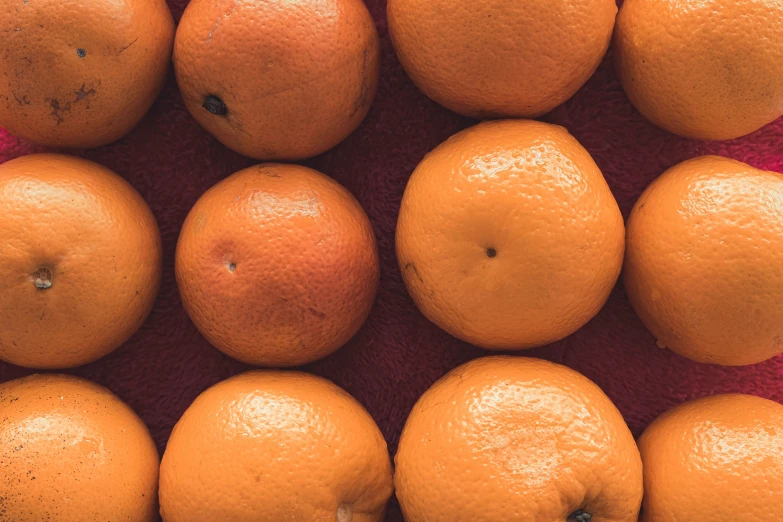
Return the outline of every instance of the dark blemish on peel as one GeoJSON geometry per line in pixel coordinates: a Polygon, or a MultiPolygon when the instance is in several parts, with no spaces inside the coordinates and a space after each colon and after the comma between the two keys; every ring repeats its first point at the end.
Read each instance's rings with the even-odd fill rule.
{"type": "Polygon", "coordinates": [[[20,98],[15,92],[11,92],[14,97],[14,98],[19,105],[29,105],[30,103],[26,95],[24,95],[20,98]]]}
{"type": "Polygon", "coordinates": [[[86,55],[86,50],[82,48],[78,48],[76,51],[78,57],[80,58],[84,58],[86,55]]]}
{"type": "Polygon", "coordinates": [[[96,92],[94,88],[90,88],[89,90],[85,90],[85,84],[82,85],[79,91],[74,91],[76,98],[73,102],[78,102],[86,98],[90,98],[95,96],[96,92]]]}
{"type": "Polygon", "coordinates": [[[497,256],[497,252],[495,248],[487,248],[486,253],[487,257],[490,258],[494,258],[497,256]]]}
{"type": "Polygon", "coordinates": [[[65,105],[61,106],[58,99],[52,99],[47,101],[52,111],[50,114],[52,116],[56,119],[58,125],[64,121],[64,113],[70,111],[70,102],[67,102],[65,105]]]}
{"type": "Polygon", "coordinates": [[[326,318],[327,316],[326,314],[315,309],[311,307],[308,307],[307,310],[310,314],[322,320],[326,318]]]}
{"type": "Polygon", "coordinates": [[[225,103],[221,99],[213,95],[209,95],[205,97],[202,107],[212,114],[221,116],[225,116],[228,112],[225,103]]]}
{"type": "Polygon", "coordinates": [[[363,58],[361,70],[361,86],[359,95],[355,102],[350,115],[351,119],[366,103],[368,94],[367,81],[367,60],[369,51],[365,47],[363,54],[363,58]]]}
{"type": "Polygon", "coordinates": [[[119,50],[118,53],[119,55],[137,42],[139,38],[137,36],[137,38],[127,45],[119,50]]]}
{"type": "Polygon", "coordinates": [[[407,263],[404,269],[405,271],[412,270],[419,281],[423,284],[423,280],[419,274],[417,269],[415,265],[412,263],[407,263]]]}

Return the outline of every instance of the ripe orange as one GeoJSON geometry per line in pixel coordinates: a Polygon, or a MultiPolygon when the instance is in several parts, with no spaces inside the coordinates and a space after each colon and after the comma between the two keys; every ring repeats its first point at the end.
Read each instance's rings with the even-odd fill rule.
{"type": "Polygon", "coordinates": [[[621,415],[606,395],[587,378],[563,366],[532,358],[488,357],[470,362],[457,368],[435,383],[417,402],[405,425],[396,457],[395,487],[407,522],[425,522],[590,521],[636,522],[642,497],[642,466],[636,444],[621,415]]]}
{"type": "Polygon", "coordinates": [[[534,117],[548,112],[574,95],[594,72],[608,48],[617,11],[615,0],[542,0],[477,2],[470,0],[388,0],[387,9],[389,30],[398,58],[413,81],[426,95],[449,109],[471,117],[534,117]]]}
{"type": "Polygon", "coordinates": [[[114,141],[128,133],[146,114],[163,86],[167,76],[174,36],[174,22],[165,0],[91,0],[87,2],[68,0],[3,1],[0,7],[0,29],[3,35],[4,51],[0,56],[0,125],[13,134],[46,145],[72,147],[94,147],[114,141]]]}
{"type": "Polygon", "coordinates": [[[402,201],[397,228],[397,256],[405,283],[416,304],[429,319],[454,336],[488,349],[520,349],[546,344],[568,336],[589,321],[604,304],[620,272],[624,245],[624,228],[621,213],[601,173],[587,151],[561,127],[533,121],[498,121],[480,124],[455,135],[426,156],[411,177],[402,201]]]}
{"type": "Polygon", "coordinates": [[[625,90],[633,104],[649,120],[668,131],[691,138],[718,140],[734,138],[750,133],[783,115],[783,3],[779,0],[720,0],[694,1],[668,0],[625,0],[618,16],[615,43],[616,64],[625,90]]]}
{"type": "Polygon", "coordinates": [[[644,465],[644,496],[642,522],[672,522],[706,520],[717,522],[769,522],[779,518],[783,493],[783,456],[780,451],[783,446],[783,406],[769,400],[747,395],[718,395],[685,403],[667,412],[650,425],[638,441],[644,465]]]}
{"type": "Polygon", "coordinates": [[[158,453],[146,427],[131,409],[107,389],[85,380],[69,376],[48,374],[32,376],[0,384],[0,520],[18,522],[59,521],[107,521],[152,522],[156,520],[158,473],[158,453]]]}
{"type": "Polygon", "coordinates": [[[625,285],[630,301],[644,323],[658,340],[659,345],[696,361],[729,365],[744,365],[758,363],[783,352],[783,198],[783,175],[762,171],[742,163],[721,157],[707,156],[687,161],[668,170],[648,187],[634,207],[628,222],[627,251],[624,274],[625,285]]]}
{"type": "Polygon", "coordinates": [[[126,181],[108,169],[87,160],[56,154],[37,154],[10,161],[0,166],[0,341],[0,359],[22,366],[40,368],[62,368],[82,365],[104,356],[125,342],[143,323],[151,310],[159,288],[162,268],[162,249],[156,221],[143,199],[126,181]]]}
{"type": "Polygon", "coordinates": [[[262,159],[301,159],[322,153],[344,140],[363,120],[374,98],[378,84],[380,49],[375,25],[362,0],[252,0],[241,2],[221,0],[192,0],[186,9],[177,31],[174,53],[174,64],[178,83],[188,109],[197,121],[226,146],[247,156],[262,159]]]}
{"type": "Polygon", "coordinates": [[[257,371],[243,374],[217,384],[200,395],[175,426],[162,460],[160,490],[161,513],[165,522],[210,522],[227,519],[233,522],[288,521],[379,522],[383,520],[386,503],[392,492],[392,472],[385,441],[371,417],[355,399],[326,379],[299,372],[257,371]]]}
{"type": "Polygon", "coordinates": [[[190,212],[182,228],[176,253],[176,276],[184,306],[194,323],[209,342],[232,357],[251,364],[274,366],[292,366],[316,360],[337,350],[356,333],[367,317],[374,301],[379,279],[378,255],[372,227],[362,208],[349,192],[332,179],[314,170],[297,165],[263,164],[241,171],[220,182],[204,194],[190,212]]]}

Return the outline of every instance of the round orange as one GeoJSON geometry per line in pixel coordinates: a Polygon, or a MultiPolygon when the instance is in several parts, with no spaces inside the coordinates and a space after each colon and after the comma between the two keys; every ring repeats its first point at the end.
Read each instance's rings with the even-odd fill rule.
{"type": "Polygon", "coordinates": [[[624,278],[629,299],[640,318],[658,340],[658,344],[695,361],[728,365],[746,365],[761,362],[783,352],[783,194],[783,175],[766,172],[736,161],[716,156],[706,156],[684,162],[668,170],[648,187],[637,202],[628,221],[627,244],[624,278]]]}
{"type": "Polygon", "coordinates": [[[474,522],[540,521],[587,522],[591,521],[636,522],[642,497],[642,465],[635,442],[620,413],[600,388],[583,376],[561,365],[531,358],[489,357],[472,361],[457,368],[435,383],[416,403],[402,433],[396,458],[395,486],[406,522],[474,522]]]}
{"type": "Polygon", "coordinates": [[[622,215],[597,165],[586,150],[561,127],[533,121],[498,121],[480,124],[455,135],[426,156],[410,178],[401,205],[396,238],[398,260],[406,286],[417,305],[427,318],[454,336],[488,349],[518,349],[547,344],[570,335],[592,318],[604,304],[620,272],[624,246],[624,231],[622,215]]]}
{"type": "Polygon", "coordinates": [[[301,159],[322,153],[344,140],[364,119],[374,98],[378,84],[380,51],[378,36],[374,23],[362,0],[252,0],[240,2],[217,0],[192,0],[187,6],[177,30],[174,54],[174,63],[177,80],[188,110],[199,123],[226,146],[247,156],[262,159],[301,159]]]}
{"type": "Polygon", "coordinates": [[[413,81],[426,95],[449,109],[471,117],[534,117],[548,112],[574,95],[596,70],[609,45],[617,11],[615,0],[542,0],[477,2],[470,0],[388,0],[387,11],[389,30],[398,58],[413,81]]]}
{"type": "Polygon", "coordinates": [[[233,522],[287,521],[379,522],[383,520],[386,504],[392,492],[392,471],[385,441],[371,417],[357,401],[330,381],[306,373],[273,371],[254,371],[237,376],[213,386],[198,397],[175,426],[162,460],[160,490],[161,514],[165,522],[210,522],[227,519],[233,522]]]}
{"type": "Polygon", "coordinates": [[[145,425],[129,407],[107,389],[85,380],[69,376],[49,374],[32,376],[0,384],[0,468],[2,472],[0,483],[0,519],[11,522],[66,521],[105,521],[152,522],[156,521],[159,461],[156,448],[145,425]]]}
{"type": "Polygon", "coordinates": [[[74,0],[20,0],[3,2],[0,6],[0,30],[3,34],[4,50],[0,55],[0,125],[13,134],[45,145],[69,147],[94,147],[112,142],[127,134],[146,114],[166,81],[174,37],[174,22],[165,0],[92,0],[85,2],[74,0]]]}
{"type": "Polygon", "coordinates": [[[358,331],[371,310],[379,281],[378,255],[372,227],[361,206],[349,192],[329,177],[306,167],[280,164],[263,164],[240,171],[217,184],[201,197],[190,212],[182,228],[176,252],[176,276],[185,309],[202,334],[218,349],[243,362],[269,366],[294,366],[321,358],[340,348],[358,331]]]}
{"type": "Polygon", "coordinates": [[[783,493],[783,406],[769,400],[747,395],[717,395],[682,404],[667,412],[650,425],[638,441],[644,467],[644,498],[641,522],[676,522],[708,519],[715,522],[769,522],[779,518],[783,493]]]}
{"type": "Polygon", "coordinates": [[[22,366],[38,368],[67,368],[91,362],[111,352],[127,340],[143,323],[152,309],[160,284],[162,268],[162,247],[155,218],[141,196],[122,178],[108,169],[87,160],[56,154],[36,154],[10,161],[0,166],[0,315],[0,359],[22,366]]]}
{"type": "Polygon", "coordinates": [[[653,123],[678,135],[700,139],[722,140],[734,138],[753,132],[783,115],[783,3],[779,0],[717,0],[695,1],[667,0],[625,0],[618,16],[615,38],[615,55],[617,67],[625,91],[638,110],[653,123]]]}

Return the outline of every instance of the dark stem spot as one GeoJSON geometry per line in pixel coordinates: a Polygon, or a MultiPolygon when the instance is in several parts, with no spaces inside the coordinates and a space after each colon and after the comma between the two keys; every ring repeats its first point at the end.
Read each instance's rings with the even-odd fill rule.
{"type": "Polygon", "coordinates": [[[84,58],[86,55],[86,50],[82,48],[78,48],[76,51],[78,57],[80,58],[84,58]]]}
{"type": "Polygon", "coordinates": [[[232,272],[236,270],[236,264],[234,263],[230,263],[228,266],[229,271],[232,272]]]}
{"type": "Polygon", "coordinates": [[[52,285],[52,273],[49,269],[45,268],[39,268],[34,272],[30,275],[31,280],[35,286],[39,289],[49,289],[52,285]]]}
{"type": "Polygon", "coordinates": [[[208,95],[203,102],[202,107],[212,114],[217,115],[223,116],[227,114],[227,108],[221,99],[213,95],[208,95]]]}
{"type": "Polygon", "coordinates": [[[497,252],[496,249],[492,248],[487,248],[486,253],[487,257],[491,258],[495,258],[497,256],[497,252]]]}
{"type": "Polygon", "coordinates": [[[574,512],[567,518],[567,522],[590,522],[592,519],[592,514],[586,512],[580,509],[574,512]]]}

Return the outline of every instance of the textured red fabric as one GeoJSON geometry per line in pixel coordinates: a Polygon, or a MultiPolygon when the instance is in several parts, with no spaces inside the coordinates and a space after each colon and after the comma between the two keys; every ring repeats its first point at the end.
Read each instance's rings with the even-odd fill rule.
{"type": "MultiPolygon", "coordinates": [[[[418,397],[450,368],[486,353],[450,337],[429,322],[416,310],[404,287],[394,257],[394,232],[399,203],[409,176],[424,154],[454,133],[475,123],[441,108],[418,91],[405,74],[394,55],[385,21],[385,0],[367,0],[381,35],[383,58],[379,94],[367,118],[358,130],[334,150],[305,163],[335,178],[355,194],[372,220],[379,244],[382,267],[380,291],[371,317],[357,336],[337,353],[304,369],[328,377],[354,395],[373,415],[388,441],[392,456],[407,415],[418,397]]],[[[173,425],[195,397],[209,386],[249,368],[224,356],[201,337],[181,307],[173,272],[174,254],[179,228],[192,205],[207,188],[228,175],[254,162],[226,149],[202,130],[188,114],[171,76],[161,96],[139,127],[119,142],[94,150],[72,152],[106,165],[130,181],[148,201],[160,224],[165,252],[163,286],[151,317],[123,348],[96,363],[69,371],[109,387],[139,413],[150,429],[162,453],[173,425]]],[[[752,367],[732,368],[696,364],[659,348],[634,313],[619,285],[600,314],[579,332],[556,344],[522,353],[566,364],[594,380],[615,401],[636,436],[661,412],[685,400],[721,392],[745,392],[783,402],[783,356],[752,367]]],[[[595,75],[575,97],[543,119],[565,126],[589,150],[601,168],[626,216],[643,189],[668,167],[701,154],[718,154],[783,173],[783,119],[743,139],[717,143],[705,143],[678,138],[652,126],[628,103],[608,57],[595,75]]],[[[0,162],[42,149],[4,134],[0,134],[0,162]]],[[[33,372],[0,363],[0,383],[33,372]]],[[[178,21],[188,0],[168,0],[178,21]]],[[[386,521],[401,522],[398,506],[393,502],[386,521]]]]}

